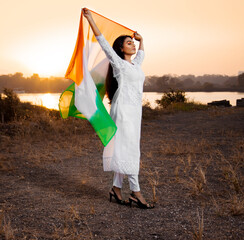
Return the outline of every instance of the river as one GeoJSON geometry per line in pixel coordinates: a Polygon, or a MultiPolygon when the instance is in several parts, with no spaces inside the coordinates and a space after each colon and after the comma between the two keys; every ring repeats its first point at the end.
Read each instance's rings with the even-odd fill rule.
{"type": "MultiPolygon", "coordinates": [[[[193,100],[200,103],[207,104],[208,102],[220,100],[229,100],[232,106],[236,106],[236,100],[239,99],[244,98],[244,93],[236,92],[186,92],[186,96],[189,100],[193,100]]],[[[21,101],[24,102],[29,102],[35,105],[38,105],[46,107],[50,109],[58,109],[58,105],[60,94],[61,93],[19,93],[18,95],[21,101]]],[[[144,92],[143,95],[143,101],[144,103],[149,102],[152,108],[154,108],[158,105],[154,101],[162,97],[163,93],[149,92],[144,92]]],[[[104,103],[106,107],[108,107],[108,103],[107,99],[104,99],[104,103]]]]}

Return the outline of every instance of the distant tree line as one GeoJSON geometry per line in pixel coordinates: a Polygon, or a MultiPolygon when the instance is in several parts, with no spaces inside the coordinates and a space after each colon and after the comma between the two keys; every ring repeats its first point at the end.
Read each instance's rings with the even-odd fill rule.
{"type": "Polygon", "coordinates": [[[144,87],[144,91],[153,92],[161,92],[168,91],[171,89],[179,89],[185,91],[237,91],[244,92],[244,73],[237,76],[217,75],[204,75],[200,76],[188,75],[183,75],[179,76],[175,75],[164,75],[160,77],[158,76],[147,76],[145,82],[144,87]]]}
{"type": "Polygon", "coordinates": [[[4,87],[5,88],[12,89],[16,92],[20,92],[22,91],[32,93],[42,93],[46,92],[57,93],[64,91],[72,82],[73,81],[69,80],[60,77],[40,78],[38,74],[34,74],[30,77],[25,77],[24,78],[23,73],[18,72],[14,74],[2,75],[0,75],[0,92],[3,92],[4,87]]]}
{"type": "MultiPolygon", "coordinates": [[[[204,75],[200,76],[190,75],[179,75],[181,76],[174,75],[152,76],[147,76],[144,85],[144,91],[153,92],[163,92],[168,91],[171,89],[177,89],[185,91],[237,91],[244,92],[244,73],[237,76],[217,75],[204,75]]],[[[47,92],[58,93],[64,91],[73,81],[60,77],[40,78],[38,74],[34,74],[30,77],[24,77],[22,73],[18,72],[14,74],[0,75],[0,92],[2,92],[4,88],[12,89],[17,92],[21,92],[21,91],[33,93],[40,93],[47,92]]]]}

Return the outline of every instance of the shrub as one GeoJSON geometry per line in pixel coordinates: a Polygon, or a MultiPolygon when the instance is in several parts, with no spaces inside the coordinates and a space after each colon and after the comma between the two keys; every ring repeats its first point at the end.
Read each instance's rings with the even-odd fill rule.
{"type": "Polygon", "coordinates": [[[186,101],[185,92],[180,90],[176,90],[171,89],[169,92],[165,92],[160,100],[156,100],[156,103],[165,108],[166,108],[170,105],[174,103],[185,103],[186,101]]]}
{"type": "Polygon", "coordinates": [[[185,92],[180,90],[173,91],[175,90],[171,89],[169,92],[165,92],[160,100],[156,100],[156,102],[159,106],[159,109],[165,113],[172,113],[181,111],[188,112],[199,110],[204,110],[210,108],[207,105],[199,103],[192,101],[188,101],[185,95],[185,92]]]}
{"type": "Polygon", "coordinates": [[[18,106],[20,102],[20,100],[16,93],[14,93],[12,89],[10,89],[4,88],[3,93],[4,94],[0,93],[0,110],[1,122],[8,122],[16,119],[16,114],[18,106]]]}

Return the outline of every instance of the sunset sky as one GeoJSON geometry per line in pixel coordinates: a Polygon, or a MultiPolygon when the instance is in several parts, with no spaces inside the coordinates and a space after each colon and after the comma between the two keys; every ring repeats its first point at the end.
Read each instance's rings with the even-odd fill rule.
{"type": "Polygon", "coordinates": [[[210,74],[216,74],[237,75],[239,71],[244,71],[244,0],[132,0],[117,1],[113,0],[71,0],[67,1],[53,0],[0,0],[0,74],[12,74],[16,72],[23,72],[26,77],[38,72],[41,77],[58,76],[64,76],[74,49],[78,30],[81,7],[87,7],[138,32],[144,37],[146,58],[143,64],[143,69],[146,75],[183,74],[193,74],[197,75],[210,74]]]}

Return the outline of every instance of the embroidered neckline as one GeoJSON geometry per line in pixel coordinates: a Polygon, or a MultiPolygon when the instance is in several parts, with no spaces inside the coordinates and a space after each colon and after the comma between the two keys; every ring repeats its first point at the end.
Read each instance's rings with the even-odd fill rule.
{"type": "Polygon", "coordinates": [[[129,61],[122,59],[127,62],[131,65],[135,65],[136,64],[132,61],[133,62],[130,62],[129,61]]]}

